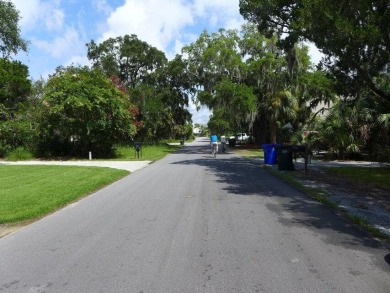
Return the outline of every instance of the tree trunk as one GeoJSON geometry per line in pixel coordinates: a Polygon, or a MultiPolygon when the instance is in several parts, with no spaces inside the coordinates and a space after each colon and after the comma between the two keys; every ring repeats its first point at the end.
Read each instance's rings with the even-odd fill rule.
{"type": "Polygon", "coordinates": [[[255,138],[255,142],[260,145],[264,144],[269,143],[269,137],[270,137],[268,124],[266,120],[257,118],[254,123],[253,126],[253,134],[255,138]]]}
{"type": "Polygon", "coordinates": [[[270,135],[271,143],[276,144],[277,142],[277,125],[275,121],[270,121],[270,135]]]}

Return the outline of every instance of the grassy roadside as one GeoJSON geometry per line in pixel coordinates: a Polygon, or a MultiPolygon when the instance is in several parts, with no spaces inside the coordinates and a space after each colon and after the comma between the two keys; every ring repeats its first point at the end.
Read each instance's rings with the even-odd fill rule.
{"type": "Polygon", "coordinates": [[[345,177],[350,179],[356,181],[387,189],[390,189],[390,168],[380,167],[382,168],[373,168],[351,167],[340,167],[336,168],[327,168],[326,170],[331,173],[345,177]]]}
{"type": "Polygon", "coordinates": [[[236,147],[235,150],[236,153],[247,158],[264,158],[264,151],[260,147],[248,148],[243,147],[245,148],[236,147]]]}
{"type": "Polygon", "coordinates": [[[155,145],[143,145],[139,153],[140,157],[138,159],[134,148],[129,146],[121,146],[117,147],[117,152],[118,156],[113,160],[124,160],[137,161],[142,160],[155,161],[160,159],[180,148],[181,146],[177,145],[161,144],[155,145]]]}
{"type": "MultiPolygon", "coordinates": [[[[360,217],[351,214],[337,204],[331,201],[327,196],[327,191],[322,189],[309,187],[305,186],[299,182],[295,172],[282,172],[266,166],[264,168],[270,172],[309,196],[319,202],[335,210],[340,214],[353,223],[354,223],[374,236],[387,242],[390,243],[390,236],[382,232],[368,223],[367,221],[360,217]]],[[[371,186],[381,188],[390,189],[390,183],[388,179],[390,178],[390,168],[376,168],[356,167],[352,167],[326,168],[327,172],[334,173],[341,177],[347,178],[352,181],[358,182],[362,182],[371,186]]],[[[255,149],[237,149],[237,153],[249,159],[257,157],[263,158],[263,154],[261,150],[255,149]]]]}
{"type": "MultiPolygon", "coordinates": [[[[29,222],[46,215],[103,187],[129,174],[128,171],[97,167],[64,166],[44,165],[23,166],[19,165],[0,165],[0,231],[2,226],[17,225],[29,222]]],[[[141,159],[135,158],[133,147],[121,147],[119,150],[120,157],[115,160],[125,160],[129,161],[140,160],[156,161],[181,147],[174,145],[163,144],[150,146],[150,145],[143,146],[141,159]]]]}
{"type": "Polygon", "coordinates": [[[4,166],[0,165],[0,186],[3,186],[0,190],[0,224],[20,222],[38,218],[55,210],[96,190],[129,174],[129,171],[119,170],[109,168],[64,166],[4,166]]]}
{"type": "MultiPolygon", "coordinates": [[[[160,159],[178,149],[183,146],[173,144],[161,143],[159,144],[152,144],[154,145],[143,144],[139,153],[139,157],[138,157],[134,147],[127,145],[121,145],[116,147],[115,156],[114,158],[96,159],[92,153],[93,160],[102,160],[125,161],[155,161],[160,159]]],[[[34,158],[31,153],[23,149],[19,148],[9,154],[5,159],[7,161],[15,161],[36,160],[40,158],[34,158]]],[[[69,157],[53,158],[53,160],[70,160],[68,161],[77,160],[89,160],[88,156],[83,158],[79,157],[69,157]]]]}
{"type": "MultiPolygon", "coordinates": [[[[370,225],[367,221],[360,217],[350,213],[345,209],[341,207],[336,203],[330,200],[327,196],[327,191],[323,189],[307,187],[300,183],[295,177],[293,173],[280,172],[269,167],[265,167],[268,171],[275,175],[296,188],[309,196],[315,200],[323,204],[336,211],[341,215],[351,222],[357,225],[375,237],[383,240],[390,243],[390,236],[382,232],[374,226],[370,225]]],[[[341,176],[348,177],[348,168],[356,168],[361,169],[365,167],[346,167],[344,171],[337,173],[341,176]]],[[[374,170],[370,170],[372,174],[376,174],[381,176],[383,171],[376,168],[374,170]]],[[[366,178],[365,181],[374,184],[366,178]]],[[[371,176],[376,177],[376,175],[371,176]]],[[[358,180],[357,178],[354,180],[358,180]]]]}

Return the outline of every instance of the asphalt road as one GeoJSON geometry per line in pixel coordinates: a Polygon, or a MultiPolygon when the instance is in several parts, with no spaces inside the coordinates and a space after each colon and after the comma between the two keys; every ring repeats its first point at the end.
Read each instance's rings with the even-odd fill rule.
{"type": "Polygon", "coordinates": [[[148,166],[64,209],[0,239],[0,292],[256,292],[354,292],[390,292],[390,250],[346,222],[329,209],[315,202],[262,169],[254,162],[229,154],[221,154],[212,159],[207,140],[199,140],[184,147],[178,152],[148,166]]]}

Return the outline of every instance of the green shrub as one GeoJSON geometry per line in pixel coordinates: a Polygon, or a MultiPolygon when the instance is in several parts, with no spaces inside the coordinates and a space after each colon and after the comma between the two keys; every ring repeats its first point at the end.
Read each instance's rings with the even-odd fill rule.
{"type": "Polygon", "coordinates": [[[31,160],[33,157],[32,153],[24,148],[23,147],[19,147],[9,152],[6,157],[6,160],[11,161],[16,161],[31,160]]]}

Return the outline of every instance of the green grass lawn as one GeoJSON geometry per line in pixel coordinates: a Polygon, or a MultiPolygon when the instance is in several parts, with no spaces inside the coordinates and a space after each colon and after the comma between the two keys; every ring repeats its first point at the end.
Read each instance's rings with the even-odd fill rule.
{"type": "Polygon", "coordinates": [[[0,165],[0,224],[20,222],[38,218],[51,212],[98,189],[123,177],[129,173],[128,171],[96,167],[60,166],[44,166],[40,165],[32,166],[0,165]]]}
{"type": "MultiPolygon", "coordinates": [[[[135,151],[133,145],[129,146],[116,146],[116,154],[115,158],[106,158],[102,159],[96,158],[92,158],[95,160],[125,160],[136,161],[140,160],[153,161],[159,160],[168,154],[182,147],[183,146],[177,145],[170,145],[167,143],[161,143],[159,144],[152,144],[154,145],[143,144],[138,158],[135,151]]],[[[19,148],[9,154],[5,159],[8,161],[18,161],[40,159],[38,158],[34,158],[31,153],[23,149],[19,148]]],[[[79,160],[83,158],[78,157],[66,157],[64,158],[59,158],[62,160],[79,160]]],[[[87,156],[83,159],[88,160],[87,156]]],[[[45,158],[46,160],[50,160],[50,158],[45,158]]]]}
{"type": "Polygon", "coordinates": [[[382,167],[378,168],[356,167],[339,167],[335,168],[329,167],[331,168],[326,168],[327,171],[353,180],[359,182],[371,184],[377,186],[381,188],[390,189],[390,168],[386,168],[382,167]]]}
{"type": "MultiPolygon", "coordinates": [[[[32,220],[41,217],[82,197],[129,174],[127,171],[108,168],[94,167],[62,166],[46,166],[40,165],[32,166],[0,165],[0,224],[13,223],[32,220]]],[[[141,160],[155,161],[180,148],[181,146],[173,146],[166,144],[161,144],[157,145],[142,145],[142,158],[136,158],[133,146],[122,146],[117,148],[118,152],[118,157],[114,160],[128,160],[132,161],[141,160]]]]}
{"type": "Polygon", "coordinates": [[[263,149],[259,146],[251,146],[242,145],[238,146],[234,149],[236,153],[240,155],[248,158],[257,157],[264,158],[264,153],[263,149]]]}

